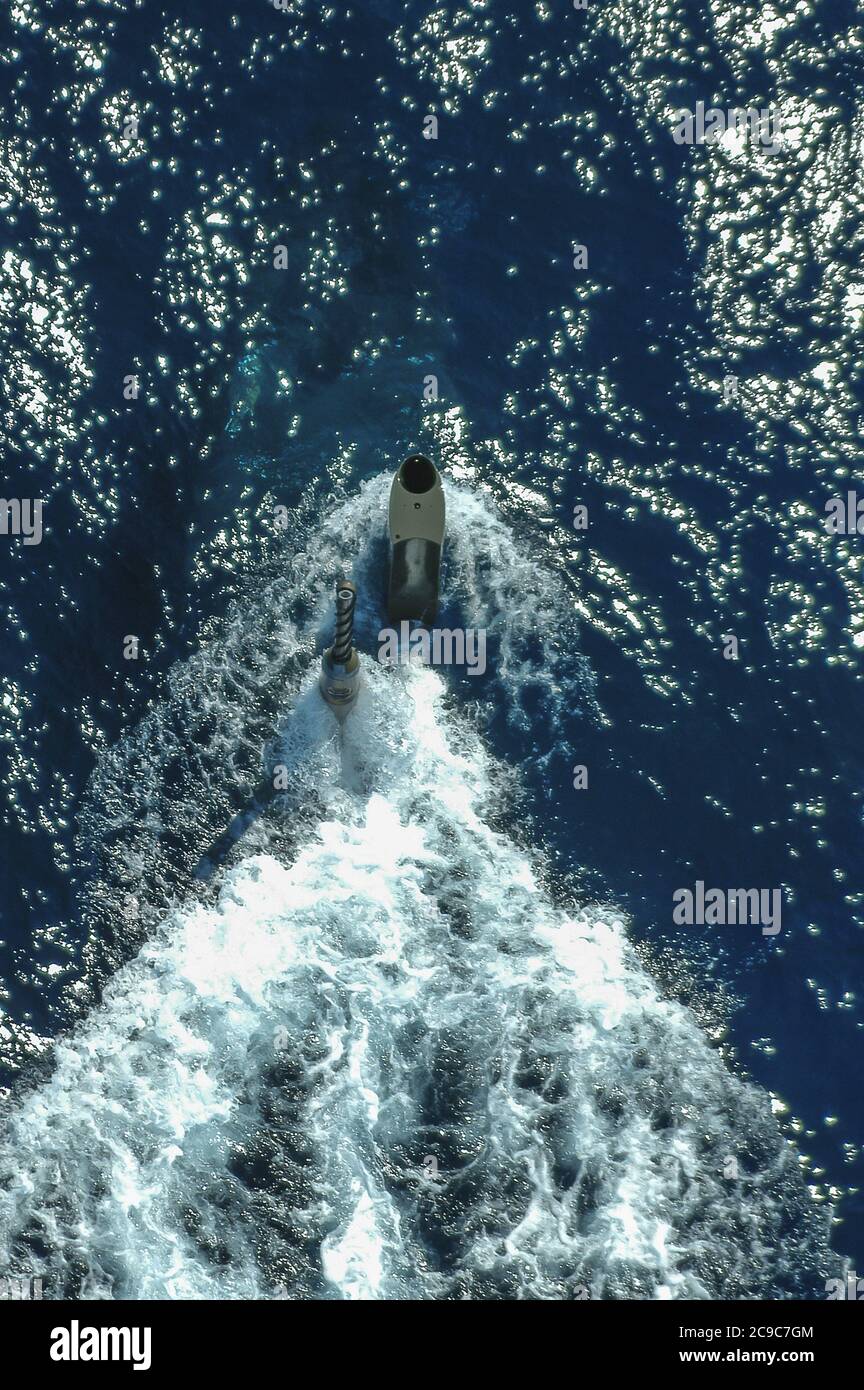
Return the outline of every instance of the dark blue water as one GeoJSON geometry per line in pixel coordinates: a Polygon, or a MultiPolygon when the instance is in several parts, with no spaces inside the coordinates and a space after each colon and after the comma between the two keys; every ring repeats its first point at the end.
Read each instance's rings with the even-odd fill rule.
{"type": "MultiPolygon", "coordinates": [[[[526,563],[471,542],[471,513],[451,504],[465,537],[445,562],[445,619],[489,625],[488,676],[445,675],[456,718],[469,716],[490,753],[519,778],[498,799],[492,823],[543,863],[551,901],[613,906],[662,995],[690,1007],[723,1068],[757,1085],[754,1115],[793,1144],[785,1219],[765,1236],[778,1267],[702,1280],[706,1295],[819,1296],[825,1270],[807,1241],[834,1206],[833,1249],[862,1267],[861,1074],[861,537],[826,534],[825,501],[855,485],[860,436],[862,284],[853,242],[861,227],[860,78],[852,62],[852,6],[825,4],[772,28],[757,5],[669,15],[620,5],[426,7],[380,3],[326,14],[300,0],[284,13],[261,1],[249,7],[79,5],[40,4],[5,15],[1,279],[3,496],[45,499],[42,544],[0,536],[5,622],[2,640],[2,1068],[10,1112],[52,1073],[51,1038],[84,1025],[116,970],[134,958],[171,909],[192,900],[197,862],[259,782],[262,757],[324,634],[321,600],[340,564],[327,519],[344,501],[364,579],[358,621],[368,652],[382,621],[386,565],[382,511],[350,511],[359,489],[422,446],[455,489],[480,496],[526,563]],[[674,144],[671,112],[698,102],[779,107],[786,132],[780,152],[674,144]],[[671,894],[695,883],[782,889],[783,929],[674,925],[671,894]],[[588,530],[573,529],[573,506],[588,506],[588,530]],[[573,790],[573,765],[588,767],[588,789],[573,790]],[[422,138],[426,114],[438,114],[438,139],[422,138]],[[738,400],[723,401],[724,375],[738,380],[738,400]],[[573,269],[574,245],[588,247],[588,269],[573,269]],[[738,660],[723,658],[725,635],[738,638],[738,660]],[[283,618],[301,635],[283,646],[283,618]]],[[[307,802],[274,850],[290,863],[317,811],[307,802]]],[[[427,1243],[445,1268],[447,1201],[427,1243]]],[[[106,1233],[107,1287],[128,1288],[106,1233]]],[[[533,1288],[519,1270],[483,1298],[533,1288]]],[[[312,1281],[292,1286],[295,1296],[330,1296],[312,1281]]],[[[638,1281],[611,1296],[651,1296],[638,1281]]]]}

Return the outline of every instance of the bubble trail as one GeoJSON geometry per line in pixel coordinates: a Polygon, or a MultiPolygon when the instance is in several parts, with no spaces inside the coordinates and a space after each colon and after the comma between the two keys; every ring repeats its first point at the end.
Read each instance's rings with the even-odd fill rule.
{"type": "MultiPolygon", "coordinates": [[[[795,1297],[823,1285],[827,1265],[825,1215],[808,1198],[793,1149],[780,1137],[766,1095],[732,1077],[686,1008],[662,998],[630,948],[618,913],[553,902],[537,863],[490,821],[506,777],[434,670],[366,664],[364,687],[342,734],[315,690],[315,658],[310,650],[271,754],[291,775],[252,844],[242,840],[213,897],[176,906],[106,986],[102,1002],[57,1046],[54,1072],[10,1112],[0,1155],[0,1257],[6,1268],[42,1275],[47,1295],[86,1298],[499,1299],[795,1297]],[[297,830],[287,852],[279,837],[294,821],[297,830]]],[[[512,587],[521,565],[518,544],[480,499],[454,506],[455,553],[464,592],[512,587]],[[479,559],[496,534],[496,566],[481,583],[479,559]],[[477,532],[465,528],[466,509],[484,516],[477,532]]],[[[321,575],[310,605],[301,561],[287,589],[319,620],[340,534],[367,535],[335,508],[315,540],[321,575]]],[[[382,493],[378,480],[347,507],[355,523],[382,493]]],[[[361,577],[372,552],[363,538],[353,559],[361,577]]]]}

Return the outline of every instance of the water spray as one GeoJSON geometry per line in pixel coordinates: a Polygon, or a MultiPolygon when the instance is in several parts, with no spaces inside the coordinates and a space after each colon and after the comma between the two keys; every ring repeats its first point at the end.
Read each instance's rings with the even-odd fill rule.
{"type": "Polygon", "coordinates": [[[353,645],[353,628],[356,599],[356,589],[353,583],[347,580],[339,580],[336,590],[336,619],[333,645],[323,653],[319,687],[323,698],[340,720],[344,719],[355,704],[360,684],[360,667],[358,654],[353,645]]]}

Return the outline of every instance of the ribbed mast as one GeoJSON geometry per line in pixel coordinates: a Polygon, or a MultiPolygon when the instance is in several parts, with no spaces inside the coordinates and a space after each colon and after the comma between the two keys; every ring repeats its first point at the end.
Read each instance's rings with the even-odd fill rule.
{"type": "Polygon", "coordinates": [[[348,663],[353,647],[353,629],[356,594],[355,586],[349,581],[342,580],[337,584],[335,636],[332,651],[332,659],[335,664],[344,665],[348,663]]]}

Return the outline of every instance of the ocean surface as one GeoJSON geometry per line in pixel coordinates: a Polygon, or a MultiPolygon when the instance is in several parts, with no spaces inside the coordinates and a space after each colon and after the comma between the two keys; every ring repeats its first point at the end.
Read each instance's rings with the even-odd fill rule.
{"type": "Polygon", "coordinates": [[[45,1298],[533,1299],[824,1298],[827,1278],[864,1266],[862,1029],[863,537],[826,528],[825,504],[863,484],[862,427],[864,32],[853,4],[467,2],[312,4],[11,0],[0,18],[0,418],[3,497],[43,500],[42,543],[0,534],[0,1272],[42,1276],[45,1298]],[[441,625],[485,630],[488,670],[381,666],[375,659],[386,610],[386,500],[393,469],[418,447],[440,466],[449,508],[441,625]],[[316,693],[319,653],[331,636],[333,584],[353,577],[366,685],[342,735],[316,693]],[[672,894],[696,884],[781,891],[782,927],[676,924],[672,894]],[[701,103],[779,111],[779,149],[737,132],[698,145],[674,141],[675,111],[701,103]],[[287,767],[287,786],[266,809],[251,809],[255,786],[287,767]],[[232,822],[240,828],[223,863],[212,851],[232,822]]]}

